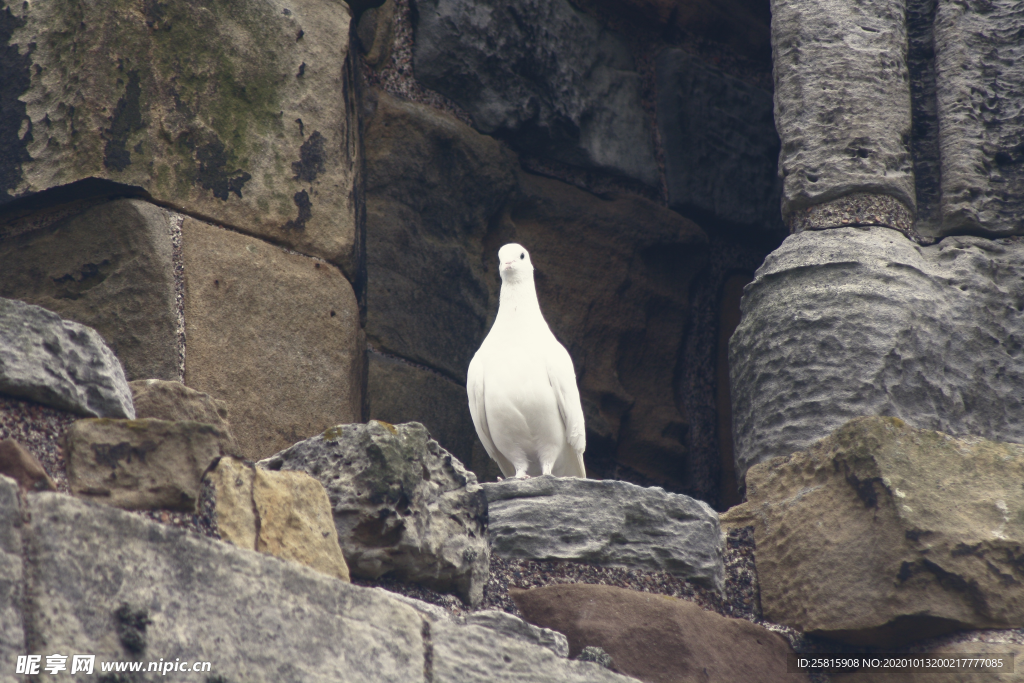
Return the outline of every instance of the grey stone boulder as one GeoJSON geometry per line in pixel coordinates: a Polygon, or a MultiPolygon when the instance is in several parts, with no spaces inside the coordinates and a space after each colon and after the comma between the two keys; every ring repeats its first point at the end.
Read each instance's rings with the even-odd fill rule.
{"type": "Polygon", "coordinates": [[[478,131],[506,139],[522,152],[578,166],[603,170],[656,186],[660,175],[654,156],[652,132],[641,103],[641,80],[624,39],[602,27],[596,20],[574,9],[566,0],[525,0],[511,5],[493,0],[417,0],[413,63],[416,76],[424,85],[444,94],[468,111],[478,131]]]}
{"type": "Polygon", "coordinates": [[[940,123],[942,222],[937,234],[965,233],[999,235],[1024,233],[1024,97],[1024,14],[1013,0],[993,0],[985,3],[937,3],[934,22],[935,78],[937,112],[940,123]]]}
{"type": "Polygon", "coordinates": [[[375,579],[387,574],[406,582],[420,583],[440,591],[455,593],[468,604],[479,604],[489,573],[489,549],[486,536],[487,510],[483,492],[474,475],[434,441],[420,423],[396,425],[374,421],[367,424],[339,425],[258,463],[258,468],[305,471],[323,484],[331,504],[340,543],[352,576],[375,579]]]}
{"type": "Polygon", "coordinates": [[[665,171],[670,207],[692,217],[711,215],[733,224],[769,232],[785,232],[780,212],[781,182],[777,173],[780,143],[775,127],[772,95],[736,79],[680,49],[665,49],[659,55],[655,64],[658,89],[658,126],[665,155],[665,171]]]}
{"type": "Polygon", "coordinates": [[[120,362],[96,331],[83,325],[65,320],[51,311],[19,301],[0,298],[0,393],[92,417],[135,418],[130,391],[120,362]]]}
{"type": "Polygon", "coordinates": [[[854,3],[837,0],[772,0],[772,37],[775,84],[775,121],[782,144],[778,170],[783,180],[782,217],[792,223],[799,211],[855,193],[890,196],[912,211],[915,206],[913,167],[910,150],[911,108],[907,55],[906,0],[870,0],[854,3]]]}
{"type": "Polygon", "coordinates": [[[933,246],[920,246],[896,231],[883,228],[844,228],[794,234],[766,259],[742,297],[742,319],[730,343],[731,390],[738,479],[755,463],[804,449],[856,416],[887,415],[901,418],[913,426],[957,435],[970,434],[997,441],[1024,442],[1024,355],[1024,317],[1024,244],[1015,239],[990,240],[976,237],[948,237],[933,246]]]}
{"type": "Polygon", "coordinates": [[[724,544],[717,514],[706,503],[683,495],[668,493],[657,487],[647,488],[621,481],[554,477],[549,475],[523,480],[512,479],[483,485],[487,498],[491,552],[508,559],[563,560],[667,572],[722,591],[724,583],[724,544]]]}
{"type": "MultiPolygon", "coordinates": [[[[122,199],[89,207],[38,228],[0,241],[0,297],[22,300],[54,312],[65,318],[94,328],[122,361],[127,379],[158,378],[169,380],[178,379],[178,342],[170,215],[166,210],[143,200],[122,199]]],[[[38,211],[28,218],[5,227],[12,233],[23,227],[19,223],[47,222],[47,214],[38,211]]],[[[61,217],[68,209],[50,212],[61,217]]]]}

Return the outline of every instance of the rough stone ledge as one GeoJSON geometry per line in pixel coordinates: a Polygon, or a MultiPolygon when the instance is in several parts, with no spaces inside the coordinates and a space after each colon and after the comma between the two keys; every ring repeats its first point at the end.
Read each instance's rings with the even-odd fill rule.
{"type": "Polygon", "coordinates": [[[707,504],[683,495],[668,493],[657,487],[646,488],[620,481],[554,477],[547,475],[524,480],[511,480],[483,485],[488,504],[489,532],[492,554],[509,559],[562,560],[588,562],[605,566],[634,567],[665,571],[720,591],[724,585],[724,544],[717,514],[707,504]]]}

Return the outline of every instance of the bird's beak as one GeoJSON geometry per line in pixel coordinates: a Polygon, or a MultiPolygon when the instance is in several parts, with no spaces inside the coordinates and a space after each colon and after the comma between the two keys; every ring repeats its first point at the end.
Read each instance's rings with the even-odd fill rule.
{"type": "Polygon", "coordinates": [[[511,269],[515,263],[514,259],[513,261],[508,261],[503,264],[503,268],[506,269],[511,269]]]}

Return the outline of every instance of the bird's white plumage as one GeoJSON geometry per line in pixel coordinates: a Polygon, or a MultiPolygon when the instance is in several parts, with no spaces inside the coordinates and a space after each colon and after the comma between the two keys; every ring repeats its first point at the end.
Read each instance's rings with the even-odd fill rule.
{"type": "Polygon", "coordinates": [[[499,250],[499,266],[502,282],[499,310],[494,324],[469,366],[467,384],[470,412],[479,437],[488,453],[498,464],[505,476],[533,476],[550,473],[556,476],[586,477],[582,455],[585,449],[584,419],[571,357],[551,332],[540,311],[533,279],[533,268],[526,250],[518,244],[507,244],[499,250]]]}

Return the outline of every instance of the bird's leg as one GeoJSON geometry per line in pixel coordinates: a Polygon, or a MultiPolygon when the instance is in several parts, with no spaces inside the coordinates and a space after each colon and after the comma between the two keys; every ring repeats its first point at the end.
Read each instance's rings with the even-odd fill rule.
{"type": "Polygon", "coordinates": [[[525,469],[519,470],[517,469],[516,473],[514,477],[516,479],[526,479],[530,478],[525,469]]]}

